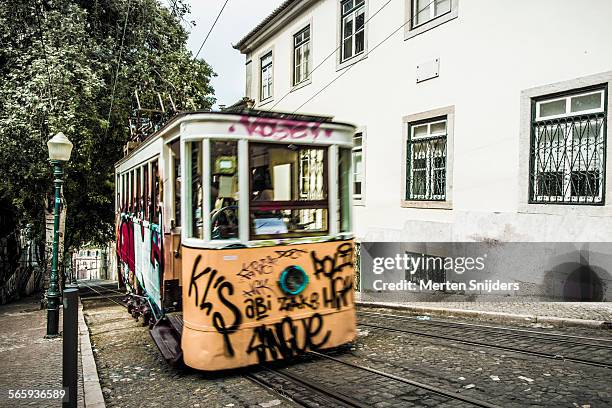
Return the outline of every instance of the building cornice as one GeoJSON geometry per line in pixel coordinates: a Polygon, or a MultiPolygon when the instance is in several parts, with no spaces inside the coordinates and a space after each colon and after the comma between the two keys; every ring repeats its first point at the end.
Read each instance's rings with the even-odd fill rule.
{"type": "Polygon", "coordinates": [[[248,54],[280,30],[284,28],[289,22],[297,17],[318,0],[288,0],[283,3],[240,40],[232,47],[238,50],[243,54],[248,54]]]}

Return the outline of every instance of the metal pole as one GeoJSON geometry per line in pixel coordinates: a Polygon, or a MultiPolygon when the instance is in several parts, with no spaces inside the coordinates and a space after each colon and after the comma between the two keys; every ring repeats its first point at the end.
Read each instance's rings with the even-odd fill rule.
{"type": "Polygon", "coordinates": [[[63,386],[66,391],[66,395],[63,400],[62,407],[67,408],[72,408],[77,406],[78,352],[78,346],[77,342],[78,336],[77,310],[78,304],[78,289],[74,287],[67,287],[64,292],[63,331],[63,386]]]}
{"type": "Polygon", "coordinates": [[[52,254],[52,263],[49,288],[47,294],[48,311],[47,322],[47,337],[53,337],[59,335],[59,302],[60,295],[58,283],[58,256],[59,234],[60,206],[60,196],[61,186],[63,182],[61,178],[63,174],[60,161],[53,161],[54,169],[55,198],[54,201],[54,224],[52,254]]]}
{"type": "Polygon", "coordinates": [[[71,269],[70,273],[71,277],[71,283],[72,285],[76,285],[76,269],[75,264],[76,262],[74,254],[74,250],[70,252],[71,260],[71,269]]]}

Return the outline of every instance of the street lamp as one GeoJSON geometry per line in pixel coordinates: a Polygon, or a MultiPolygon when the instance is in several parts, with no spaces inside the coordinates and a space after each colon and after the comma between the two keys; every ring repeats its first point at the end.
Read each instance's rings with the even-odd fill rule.
{"type": "Polygon", "coordinates": [[[49,287],[47,294],[47,308],[48,312],[47,321],[47,336],[57,336],[59,333],[59,311],[60,295],[58,281],[58,247],[59,243],[60,195],[61,187],[63,182],[61,178],[63,173],[62,168],[62,163],[69,160],[73,146],[69,139],[64,134],[60,132],[47,142],[49,153],[49,159],[54,168],[54,184],[55,188],[54,203],[54,221],[52,255],[52,262],[49,287]]]}

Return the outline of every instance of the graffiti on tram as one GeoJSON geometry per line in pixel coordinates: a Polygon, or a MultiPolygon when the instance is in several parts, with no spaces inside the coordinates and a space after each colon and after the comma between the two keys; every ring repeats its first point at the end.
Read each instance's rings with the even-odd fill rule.
{"type": "Polygon", "coordinates": [[[309,350],[316,350],[326,345],[331,335],[330,328],[325,325],[326,312],[353,306],[353,244],[345,242],[337,246],[333,252],[321,255],[315,250],[309,251],[298,249],[276,251],[261,258],[243,263],[240,270],[231,274],[203,264],[201,255],[196,256],[191,269],[187,292],[188,301],[205,314],[214,329],[222,336],[226,355],[232,357],[242,348],[247,355],[255,354],[260,362],[299,355],[309,350]],[[289,262],[299,261],[314,281],[311,288],[299,294],[289,295],[281,290],[275,278],[289,262]],[[283,316],[280,321],[269,324],[250,325],[244,330],[251,330],[248,343],[235,344],[231,335],[239,330],[246,323],[257,322],[272,316],[283,316]],[[308,311],[308,317],[294,318],[286,313],[308,311]]]}
{"type": "Polygon", "coordinates": [[[127,215],[122,214],[118,223],[117,240],[117,255],[122,264],[121,277],[125,283],[129,285],[132,290],[138,294],[146,293],[161,309],[161,297],[160,284],[163,273],[163,237],[159,225],[149,223],[145,226],[143,221],[127,215]]]}
{"type": "MultiPolygon", "coordinates": [[[[332,134],[332,129],[325,129],[321,130],[321,122],[317,122],[311,121],[307,122],[285,119],[278,119],[246,116],[242,116],[239,121],[240,124],[248,136],[256,136],[268,138],[280,141],[281,140],[289,139],[293,140],[306,139],[316,140],[320,135],[329,138],[332,134]]],[[[231,134],[238,131],[236,124],[232,124],[228,129],[231,134]]]]}

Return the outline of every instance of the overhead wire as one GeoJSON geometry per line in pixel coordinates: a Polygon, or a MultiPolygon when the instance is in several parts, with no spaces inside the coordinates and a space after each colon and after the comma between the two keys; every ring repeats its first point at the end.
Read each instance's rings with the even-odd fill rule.
{"type": "MultiPolygon", "coordinates": [[[[433,0],[425,6],[410,18],[408,19],[401,25],[395,29],[388,35],[370,50],[366,52],[368,56],[375,50],[400,30],[413,21],[413,19],[417,16],[422,12],[430,7],[436,1],[433,0]]],[[[291,113],[295,113],[305,105],[319,95],[336,81],[348,72],[358,64],[355,63],[345,68],[338,76],[337,76],[329,82],[322,88],[300,105],[291,113]]]]}
{"type": "Polygon", "coordinates": [[[207,34],[202,43],[198,51],[194,57],[195,60],[198,56],[201,51],[219,19],[229,0],[226,0],[223,5],[207,34]]]}
{"type": "MultiPolygon", "coordinates": [[[[320,67],[332,56],[342,47],[342,42],[318,64],[310,71],[309,76],[314,72],[320,67]]],[[[393,0],[387,0],[381,7],[364,21],[364,31],[366,26],[369,22],[393,0]]],[[[270,111],[275,107],[291,93],[291,90],[286,93],[276,102],[267,110],[270,111]]]]}
{"type": "Polygon", "coordinates": [[[116,87],[118,79],[119,70],[121,65],[121,60],[126,31],[127,26],[127,22],[129,18],[131,4],[131,0],[128,0],[127,9],[123,27],[118,57],[117,60],[117,65],[113,82],[113,85],[111,93],[111,98],[107,120],[107,124],[105,132],[105,137],[110,127],[110,120],[112,112],[116,87]]]}
{"type": "Polygon", "coordinates": [[[49,66],[49,60],[47,56],[46,47],[42,30],[40,11],[38,8],[38,4],[36,0],[34,0],[34,6],[36,17],[38,29],[39,39],[40,37],[41,46],[43,53],[43,57],[45,61],[45,66],[47,74],[48,84],[48,89],[50,97],[50,103],[52,112],[54,108],[53,99],[54,101],[54,95],[51,76],[49,66]]]}

